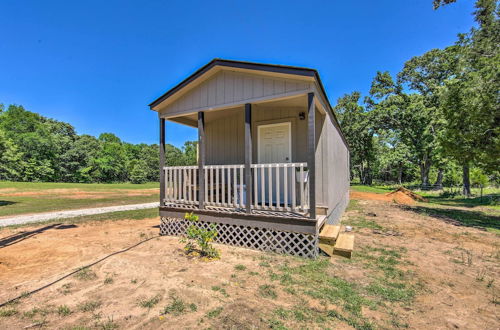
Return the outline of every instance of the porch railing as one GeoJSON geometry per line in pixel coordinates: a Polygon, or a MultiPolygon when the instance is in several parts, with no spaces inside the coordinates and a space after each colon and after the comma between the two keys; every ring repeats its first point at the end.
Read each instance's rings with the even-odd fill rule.
{"type": "MultiPolygon", "coordinates": [[[[251,164],[253,193],[251,209],[258,210],[289,211],[294,212],[307,213],[309,209],[309,189],[307,177],[307,163],[273,163],[269,164],[251,164]]],[[[246,203],[247,186],[244,181],[245,175],[245,165],[240,165],[204,165],[205,174],[204,203],[208,206],[215,206],[245,209],[246,203]]],[[[165,202],[176,204],[199,205],[199,197],[198,166],[170,166],[164,167],[165,175],[165,202]]]]}

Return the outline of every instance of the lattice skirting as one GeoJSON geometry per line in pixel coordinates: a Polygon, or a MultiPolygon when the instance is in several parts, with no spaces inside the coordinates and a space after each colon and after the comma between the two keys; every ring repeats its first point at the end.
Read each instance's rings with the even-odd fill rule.
{"type": "MultiPolygon", "coordinates": [[[[318,257],[318,236],[310,234],[296,233],[263,228],[244,226],[229,224],[213,223],[216,227],[218,234],[214,241],[218,243],[249,248],[260,250],[312,258],[318,257]]],[[[166,217],[161,217],[160,231],[160,235],[177,236],[184,236],[187,228],[191,223],[185,219],[166,217]]],[[[198,221],[197,225],[203,228],[208,228],[211,222],[198,221]]]]}

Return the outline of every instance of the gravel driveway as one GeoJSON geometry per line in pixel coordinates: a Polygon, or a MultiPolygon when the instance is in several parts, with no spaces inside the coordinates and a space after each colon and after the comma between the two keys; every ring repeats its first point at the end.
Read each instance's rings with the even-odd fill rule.
{"type": "Polygon", "coordinates": [[[134,210],[154,208],[159,206],[159,202],[155,202],[151,203],[147,203],[126,205],[92,208],[72,210],[51,212],[26,215],[21,215],[10,217],[6,217],[0,218],[0,227],[46,221],[48,220],[69,218],[81,216],[92,215],[112,212],[134,210]]]}

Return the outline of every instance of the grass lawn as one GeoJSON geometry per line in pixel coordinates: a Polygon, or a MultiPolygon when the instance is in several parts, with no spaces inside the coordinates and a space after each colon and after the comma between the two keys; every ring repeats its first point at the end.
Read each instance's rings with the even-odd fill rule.
{"type": "Polygon", "coordinates": [[[358,184],[351,184],[351,185],[350,189],[356,191],[363,192],[380,193],[382,194],[390,192],[394,190],[396,188],[393,186],[373,186],[375,185],[369,186],[358,184]]]}
{"type": "MultiPolygon", "coordinates": [[[[472,188],[473,197],[467,198],[459,194],[454,196],[450,192],[446,187],[444,191],[416,191],[417,193],[426,198],[429,202],[419,202],[416,206],[408,208],[416,212],[427,215],[450,219],[461,225],[471,227],[479,227],[495,233],[500,234],[500,189],[496,188],[487,188],[483,189],[483,196],[481,199],[479,188],[472,188]]],[[[350,187],[353,191],[383,194],[392,191],[394,187],[388,186],[366,186],[355,184],[350,187]]]]}
{"type": "Polygon", "coordinates": [[[68,183],[0,182],[0,217],[4,216],[74,209],[117,205],[121,205],[154,202],[159,199],[159,184],[154,182],[150,183],[140,184],[121,183],[117,184],[92,184],[68,183]]]}
{"type": "Polygon", "coordinates": [[[4,227],[0,227],[0,232],[3,230],[12,230],[12,229],[29,227],[38,226],[44,226],[63,223],[65,225],[71,225],[87,223],[91,223],[105,221],[116,221],[128,219],[129,220],[139,220],[157,217],[159,216],[158,208],[153,208],[149,209],[145,209],[124,211],[113,212],[94,215],[81,216],[77,217],[61,219],[54,219],[46,221],[34,223],[30,223],[19,225],[13,225],[4,227]]]}

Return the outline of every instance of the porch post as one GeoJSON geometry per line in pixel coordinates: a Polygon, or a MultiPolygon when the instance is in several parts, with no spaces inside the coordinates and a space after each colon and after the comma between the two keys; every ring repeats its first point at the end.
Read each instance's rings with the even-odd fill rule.
{"type": "Polygon", "coordinates": [[[205,125],[204,112],[199,111],[198,114],[198,178],[199,188],[198,193],[199,209],[204,209],[205,185],[205,173],[204,168],[206,159],[205,130],[205,125]]]}
{"type": "Polygon", "coordinates": [[[166,194],[165,173],[164,169],[165,163],[165,120],[164,118],[160,118],[159,123],[160,132],[159,137],[159,146],[160,168],[160,206],[164,206],[165,192],[166,194]]]}
{"type": "Polygon", "coordinates": [[[251,104],[247,103],[245,106],[245,174],[246,196],[246,213],[251,213],[252,195],[252,175],[251,171],[252,157],[252,145],[251,122],[251,113],[252,109],[251,104]]]}
{"type": "Polygon", "coordinates": [[[316,219],[316,208],[315,175],[315,151],[316,147],[315,128],[315,110],[314,93],[308,93],[308,161],[307,168],[308,166],[309,197],[309,211],[311,219],[316,219]]]}

